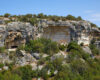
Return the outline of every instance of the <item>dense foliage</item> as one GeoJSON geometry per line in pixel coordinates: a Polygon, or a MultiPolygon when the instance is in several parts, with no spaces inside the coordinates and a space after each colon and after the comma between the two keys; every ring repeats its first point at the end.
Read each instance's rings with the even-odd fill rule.
{"type": "MultiPolygon", "coordinates": [[[[19,15],[12,15],[8,13],[3,14],[5,15],[0,15],[0,17],[5,17],[10,19],[11,20],[6,20],[5,22],[6,24],[12,21],[18,21],[25,22],[29,22],[33,25],[35,26],[39,25],[37,24],[39,20],[44,19],[55,21],[59,21],[60,20],[64,21],[69,20],[79,21],[83,20],[81,17],[81,16],[76,17],[72,15],[68,14],[70,15],[64,16],[51,15],[47,15],[42,13],[37,14],[33,14],[19,15]]],[[[92,23],[91,22],[91,26],[94,27],[98,27],[96,24],[92,23]]]]}
{"type": "MultiPolygon", "coordinates": [[[[23,50],[35,52],[44,53],[42,54],[46,53],[51,56],[43,57],[41,57],[38,61],[37,66],[42,65],[44,65],[45,66],[41,69],[38,68],[34,70],[31,69],[33,68],[29,65],[28,65],[21,67],[13,67],[13,64],[8,64],[9,68],[10,66],[9,70],[4,70],[0,71],[0,80],[31,80],[37,78],[43,78],[45,80],[100,80],[100,59],[95,58],[91,57],[91,55],[90,54],[85,52],[82,48],[83,47],[79,45],[74,41],[68,44],[68,46],[60,45],[59,45],[55,42],[54,42],[49,39],[39,38],[41,39],[33,40],[32,40],[23,47],[24,46],[19,47],[18,50],[23,50]],[[53,56],[60,50],[66,52],[66,57],[62,55],[58,56],[53,56]]],[[[97,49],[92,43],[90,46],[90,47],[92,51],[94,54],[99,56],[97,49]]],[[[0,64],[0,68],[2,68],[4,66],[1,62],[0,64]]]]}
{"type": "Polygon", "coordinates": [[[40,53],[46,53],[50,55],[54,55],[53,54],[58,52],[59,50],[59,46],[58,48],[57,42],[51,41],[53,40],[42,38],[40,38],[36,40],[32,40],[27,43],[25,47],[26,52],[27,51],[30,51],[40,53]]]}
{"type": "MultiPolygon", "coordinates": [[[[83,20],[80,16],[76,17],[71,15],[63,16],[50,15],[46,15],[42,13],[37,14],[33,14],[19,15],[12,15],[8,13],[3,14],[5,15],[0,15],[2,18],[3,16],[8,18],[12,21],[15,20],[16,21],[29,22],[33,25],[37,25],[38,20],[44,19],[56,21],[61,20],[63,21],[68,20],[77,20],[75,21],[83,20]]],[[[8,22],[7,20],[6,24],[8,22]]]]}
{"type": "Polygon", "coordinates": [[[0,53],[4,53],[6,49],[4,48],[6,47],[0,47],[0,53]]]}
{"type": "Polygon", "coordinates": [[[90,44],[90,48],[94,56],[95,55],[100,55],[100,51],[94,44],[90,44]]]}

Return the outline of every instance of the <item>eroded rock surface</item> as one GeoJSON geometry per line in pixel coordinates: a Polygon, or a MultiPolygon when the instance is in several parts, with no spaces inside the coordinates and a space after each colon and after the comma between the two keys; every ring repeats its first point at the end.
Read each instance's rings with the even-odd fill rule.
{"type": "Polygon", "coordinates": [[[51,40],[56,41],[63,44],[66,44],[73,40],[78,42],[78,44],[89,45],[91,40],[94,38],[96,39],[100,37],[100,30],[97,28],[93,28],[91,27],[91,23],[87,21],[57,21],[59,22],[44,20],[40,20],[37,27],[32,26],[30,23],[17,22],[13,22],[9,23],[6,25],[0,25],[0,46],[2,46],[6,45],[7,48],[15,48],[19,46],[21,44],[25,44],[28,40],[43,37],[53,39],[51,40]]]}
{"type": "Polygon", "coordinates": [[[33,34],[34,36],[34,27],[29,23],[16,22],[13,22],[9,23],[6,25],[2,25],[4,26],[0,25],[0,40],[1,38],[0,42],[2,43],[1,47],[2,46],[5,44],[7,48],[15,48],[19,46],[20,44],[24,44],[25,43],[29,40],[34,38],[33,34]]]}
{"type": "Polygon", "coordinates": [[[41,20],[39,23],[39,28],[44,28],[40,30],[43,32],[43,37],[49,38],[55,41],[57,41],[61,43],[64,43],[64,45],[66,41],[68,43],[73,40],[74,40],[78,42],[78,44],[84,43],[82,44],[86,45],[90,45],[89,44],[91,40],[91,33],[90,35],[92,28],[91,30],[91,26],[90,22],[84,21],[59,21],[57,22],[45,20],[41,20]]]}

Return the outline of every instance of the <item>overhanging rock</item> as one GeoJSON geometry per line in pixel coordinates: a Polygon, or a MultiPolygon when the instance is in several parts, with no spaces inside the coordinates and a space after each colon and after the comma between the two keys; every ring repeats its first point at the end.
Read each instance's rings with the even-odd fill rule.
{"type": "Polygon", "coordinates": [[[2,46],[6,45],[7,48],[15,48],[19,46],[20,44],[24,44],[29,40],[34,38],[33,34],[34,36],[34,25],[33,27],[30,23],[16,22],[10,22],[12,23],[8,23],[7,25],[0,27],[0,31],[2,32],[0,32],[1,38],[0,42],[2,43],[1,47],[2,46]]]}
{"type": "Polygon", "coordinates": [[[57,41],[61,43],[64,43],[65,45],[65,42],[68,43],[73,40],[78,42],[78,44],[84,43],[82,44],[86,45],[90,45],[89,44],[91,40],[91,33],[90,35],[91,30],[91,26],[90,22],[86,21],[57,21],[59,22],[45,20],[41,20],[39,23],[39,25],[38,25],[40,29],[38,30],[42,30],[39,32],[43,32],[43,37],[53,39],[51,40],[57,41]],[[66,34],[67,31],[68,34],[66,34]]]}

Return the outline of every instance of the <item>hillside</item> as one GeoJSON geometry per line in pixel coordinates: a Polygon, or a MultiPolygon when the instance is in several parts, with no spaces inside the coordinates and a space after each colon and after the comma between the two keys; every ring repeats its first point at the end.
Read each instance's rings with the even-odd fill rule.
{"type": "Polygon", "coordinates": [[[25,15],[18,15],[20,16],[15,15],[11,15],[7,13],[7,14],[4,15],[0,17],[0,80],[100,80],[100,33],[100,29],[94,24],[88,21],[83,20],[80,16],[78,17],[77,18],[71,15],[65,16],[67,17],[61,16],[56,16],[40,14],[36,15],[29,14],[25,15]]]}

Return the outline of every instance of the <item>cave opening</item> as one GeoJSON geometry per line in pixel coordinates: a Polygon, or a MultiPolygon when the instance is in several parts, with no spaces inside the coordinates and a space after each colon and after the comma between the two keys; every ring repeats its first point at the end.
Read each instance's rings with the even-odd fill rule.
{"type": "Polygon", "coordinates": [[[17,48],[19,47],[17,46],[11,46],[12,49],[17,48]]]}

